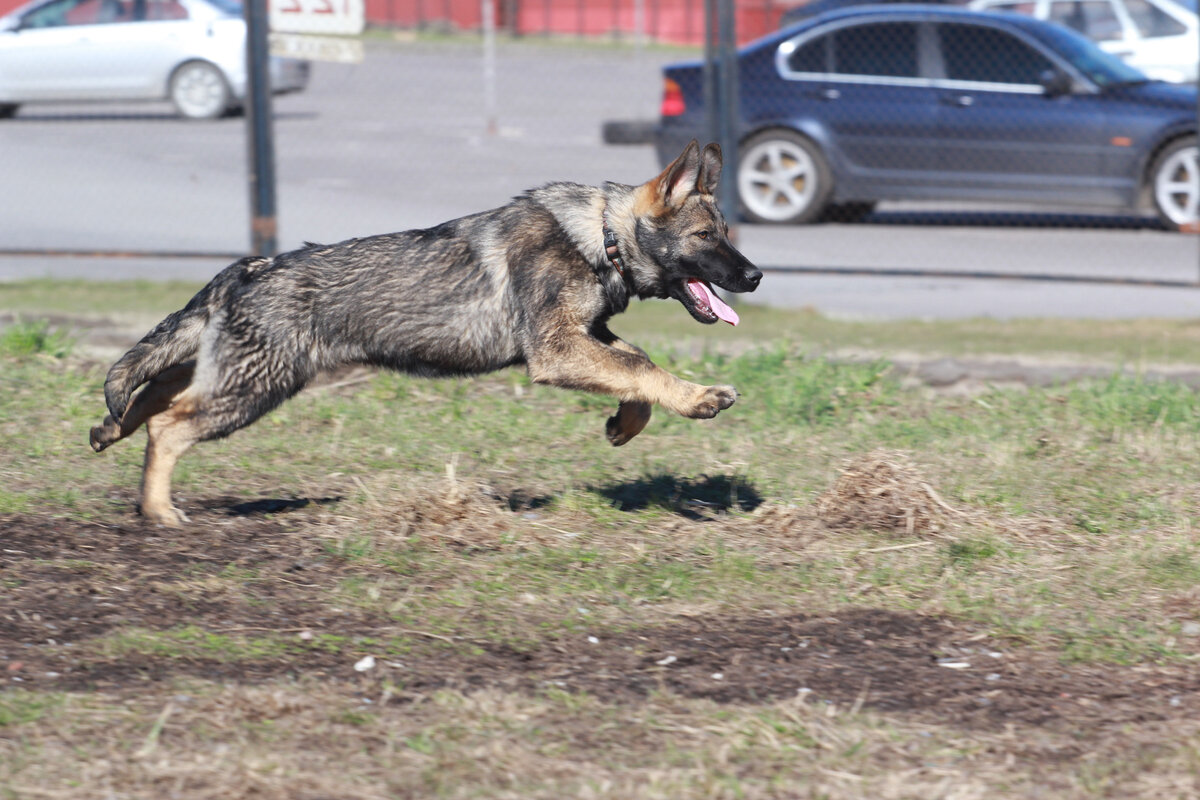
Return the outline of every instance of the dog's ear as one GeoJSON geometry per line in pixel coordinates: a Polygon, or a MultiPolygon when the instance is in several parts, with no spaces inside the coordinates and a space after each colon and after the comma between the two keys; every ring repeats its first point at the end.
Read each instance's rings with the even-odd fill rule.
{"type": "Polygon", "coordinates": [[[669,208],[681,206],[683,202],[697,187],[701,169],[700,149],[697,140],[692,140],[680,155],[658,176],[650,182],[657,201],[663,206],[669,208]]]}
{"type": "Polygon", "coordinates": [[[723,164],[723,157],[720,145],[714,142],[706,145],[701,155],[701,166],[697,182],[697,190],[703,194],[716,195],[721,175],[723,164]]]}

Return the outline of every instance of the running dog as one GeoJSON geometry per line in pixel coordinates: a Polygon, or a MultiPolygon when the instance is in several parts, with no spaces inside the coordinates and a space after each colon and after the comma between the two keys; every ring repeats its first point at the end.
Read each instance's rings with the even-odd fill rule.
{"type": "Polygon", "coordinates": [[[631,298],[675,298],[699,323],[738,322],[737,315],[712,291],[749,292],[757,287],[763,274],[728,241],[728,227],[714,199],[722,167],[720,147],[693,142],[662,173],[639,187],[612,183],[597,187],[561,182],[530,190],[503,206],[429,228],[355,239],[327,246],[311,244],[273,258],[249,257],[228,266],[178,311],[165,318],[109,369],[104,389],[109,415],[90,432],[90,444],[97,453],[146,424],[148,435],[139,506],[147,520],[174,528],[187,519],[171,502],[170,479],[178,458],[195,443],[223,437],[249,424],[301,390],[319,372],[350,364],[372,365],[424,376],[471,375],[523,364],[534,382],[614,396],[620,405],[605,427],[608,440],[619,447],[644,430],[654,403],[688,418],[711,418],[734,403],[738,395],[731,385],[702,386],[682,380],[655,365],[643,351],[611,334],[606,321],[626,309],[631,298]]]}

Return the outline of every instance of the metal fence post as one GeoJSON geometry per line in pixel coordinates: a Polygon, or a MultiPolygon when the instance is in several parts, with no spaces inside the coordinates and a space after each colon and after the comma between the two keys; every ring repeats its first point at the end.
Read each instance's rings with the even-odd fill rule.
{"type": "Polygon", "coordinates": [[[706,111],[706,141],[714,141],[718,139],[720,109],[717,88],[717,45],[718,27],[717,0],[704,0],[704,54],[703,83],[704,107],[706,111]]]}
{"type": "Polygon", "coordinates": [[[486,132],[490,137],[498,133],[496,81],[496,29],[494,0],[481,0],[481,24],[483,31],[483,51],[482,56],[484,107],[486,132]]]}
{"type": "Polygon", "coordinates": [[[272,103],[269,70],[267,0],[245,0],[247,86],[245,104],[250,167],[249,180],[251,199],[251,250],[254,255],[271,257],[277,253],[277,222],[272,103]]]}
{"type": "MultiPolygon", "coordinates": [[[[724,175],[720,185],[720,204],[727,219],[736,224],[739,219],[737,183],[738,161],[738,85],[736,23],[734,0],[719,0],[718,90],[720,111],[717,139],[722,149],[724,161],[724,175]]],[[[736,239],[736,233],[731,231],[731,238],[736,239]]]]}

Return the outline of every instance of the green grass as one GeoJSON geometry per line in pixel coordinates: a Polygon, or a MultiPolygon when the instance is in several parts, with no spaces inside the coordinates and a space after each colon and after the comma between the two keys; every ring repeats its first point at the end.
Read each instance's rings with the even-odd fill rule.
{"type": "MultiPolygon", "coordinates": [[[[525,497],[537,501],[529,516],[582,532],[576,549],[548,549],[509,562],[485,551],[476,561],[476,583],[456,587],[457,601],[489,606],[496,585],[565,599],[605,595],[619,607],[640,603],[760,602],[758,595],[801,592],[840,581],[838,570],[782,574],[765,555],[709,542],[669,560],[654,556],[615,561],[596,545],[605,530],[652,530],[665,520],[722,507],[745,515],[764,502],[808,504],[827,487],[843,460],[879,447],[907,452],[923,467],[948,503],[1004,517],[1046,517],[1078,539],[1112,549],[1090,555],[1095,569],[1142,546],[1151,531],[1187,531],[1193,517],[1190,476],[1200,470],[1200,420],[1192,390],[1178,383],[1127,377],[1028,391],[992,391],[969,399],[903,390],[882,361],[847,363],[812,357],[780,342],[739,355],[658,356],[675,373],[701,381],[730,380],[744,395],[736,405],[713,421],[699,423],[658,412],[644,435],[616,451],[600,435],[611,401],[531,385],[518,371],[471,380],[432,381],[385,373],[349,395],[318,390],[296,399],[228,441],[200,445],[184,459],[175,484],[182,495],[229,494],[245,497],[312,493],[343,496],[346,509],[403,496],[414,479],[435,486],[450,462],[460,476],[490,485],[516,505],[525,497]]],[[[103,413],[101,369],[9,354],[0,381],[0,449],[9,454],[0,508],[9,512],[47,511],[89,518],[121,511],[128,501],[108,499],[113,486],[130,490],[137,485],[141,454],[137,443],[123,443],[96,457],[86,450],[86,431],[103,413]]],[[[1017,540],[1005,552],[987,534],[962,540],[889,583],[880,573],[871,578],[883,591],[917,595],[943,572],[988,587],[1004,562],[1016,569],[1038,555],[1017,540]]],[[[418,550],[375,548],[369,532],[337,546],[390,566],[400,580],[429,569],[437,557],[418,550]]],[[[1178,587],[1197,574],[1192,551],[1152,549],[1134,563],[1150,564],[1156,586],[1176,574],[1178,587]]],[[[543,530],[506,511],[494,535],[513,543],[543,530]]],[[[996,601],[987,595],[955,600],[960,612],[978,616],[996,601]]],[[[1152,635],[1134,632],[1130,641],[1147,657],[1155,655],[1152,635]]],[[[1002,603],[992,616],[1018,613],[1020,607],[1002,603]]],[[[1054,595],[1061,602],[1077,587],[1069,586],[1054,595]]]]}
{"type": "MultiPolygon", "coordinates": [[[[189,568],[176,575],[156,564],[138,586],[136,557],[123,567],[87,550],[16,561],[0,585],[0,604],[26,580],[48,575],[171,594],[186,605],[229,604],[242,617],[275,608],[279,592],[304,590],[286,613],[372,620],[370,633],[331,624],[308,639],[265,623],[117,624],[75,651],[103,663],[246,664],[327,659],[348,667],[366,652],[401,660],[433,648],[470,660],[499,645],[523,654],[586,635],[649,630],[682,619],[751,619],[783,614],[832,615],[864,606],[948,618],[1011,646],[1098,669],[1158,665],[1187,669],[1200,655],[1200,637],[1185,635],[1200,579],[1195,509],[1200,498],[1200,414],[1194,389],[1137,372],[1058,386],[942,394],[904,382],[890,359],[911,354],[1077,360],[1131,367],[1200,362],[1200,329],[1190,323],[1148,321],[1097,326],[1070,322],[853,323],[746,308],[739,330],[700,328],[646,303],[619,320],[620,331],[681,377],[738,386],[739,402],[712,421],[687,421],[658,410],[643,435],[615,450],[602,437],[613,400],[535,386],[516,369],[470,380],[428,380],[381,373],[352,386],[308,390],[245,431],[186,454],[175,485],[183,501],[307,498],[308,506],[242,520],[210,515],[192,540],[132,529],[129,534],[182,549],[189,568]],[[816,502],[850,461],[880,449],[901,453],[954,512],[944,530],[905,533],[901,527],[824,528],[813,516],[816,502]],[[300,572],[272,572],[254,525],[265,519],[282,527],[300,572]],[[218,548],[239,535],[251,542],[234,557],[218,548]]],[[[772,780],[787,788],[796,762],[819,764],[859,779],[831,778],[832,797],[912,796],[884,791],[897,752],[910,770],[992,764],[986,787],[995,795],[1015,768],[987,761],[999,741],[954,728],[914,730],[797,705],[697,707],[664,694],[634,709],[578,694],[426,694],[386,707],[379,692],[405,693],[399,676],[394,686],[305,706],[325,685],[270,688],[287,703],[241,688],[271,719],[302,718],[328,742],[350,741],[354,775],[400,774],[430,795],[475,796],[770,796],[772,780]],[[590,783],[562,765],[577,750],[613,768],[590,783]],[[526,770],[486,743],[499,735],[534,765],[526,770]],[[632,783],[613,782],[619,766],[634,769],[632,783]]],[[[0,332],[0,515],[129,526],[141,462],[141,434],[96,456],[87,447],[87,429],[103,416],[104,367],[56,337],[49,315],[89,318],[93,307],[153,317],[183,303],[194,287],[145,286],[145,297],[127,287],[34,282],[0,287],[0,312],[16,311],[23,321],[0,332]]],[[[216,702],[175,710],[200,728],[155,722],[163,707],[142,709],[127,740],[197,748],[235,733],[251,750],[283,741],[303,752],[296,733],[216,702]]],[[[1195,749],[1161,742],[1161,749],[1107,750],[1113,766],[1056,773],[1079,796],[1161,796],[1137,783],[1146,765],[1194,777],[1195,749]]],[[[70,713],[57,694],[0,690],[0,730],[61,729],[70,713]]],[[[49,753],[22,744],[13,773],[33,774],[49,753]]],[[[937,796],[928,773],[913,773],[914,784],[937,796]]],[[[72,723],[92,732],[93,707],[72,723]]],[[[1015,779],[1024,788],[1037,785],[1036,769],[1015,779]]]]}
{"type": "Polygon", "coordinates": [[[45,320],[36,322],[18,322],[0,331],[0,357],[21,358],[43,355],[53,358],[64,358],[73,348],[73,340],[61,331],[53,330],[45,320]]]}
{"type": "Polygon", "coordinates": [[[9,726],[17,726],[36,721],[56,709],[62,702],[62,696],[54,693],[23,691],[19,689],[9,689],[0,693],[0,731],[9,726]]]}

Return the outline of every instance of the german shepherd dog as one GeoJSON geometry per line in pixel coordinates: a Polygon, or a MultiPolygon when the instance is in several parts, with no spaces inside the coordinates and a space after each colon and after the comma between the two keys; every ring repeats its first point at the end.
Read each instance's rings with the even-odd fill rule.
{"type": "Polygon", "coordinates": [[[501,207],[424,229],[353,239],[329,246],[311,244],[273,258],[248,257],[224,269],[182,309],[169,315],[111,367],[104,386],[109,415],[89,433],[91,446],[98,453],[146,423],[148,433],[139,509],[150,522],[175,527],[188,520],[171,502],[170,479],[178,458],[195,443],[231,435],[297,393],[319,372],[350,364],[372,365],[425,376],[471,375],[524,364],[533,382],[615,396],[620,405],[605,427],[611,444],[624,445],[647,425],[654,402],[687,418],[710,418],[733,404],[738,395],[731,385],[703,386],[681,380],[652,363],[644,352],[609,332],[607,320],[626,309],[630,298],[676,298],[699,323],[737,322],[737,315],[712,292],[713,285],[731,292],[754,291],[763,274],[728,241],[728,228],[713,198],[723,165],[719,146],[692,143],[661,174],[639,187],[610,183],[597,187],[561,182],[528,191],[501,207]]]}

